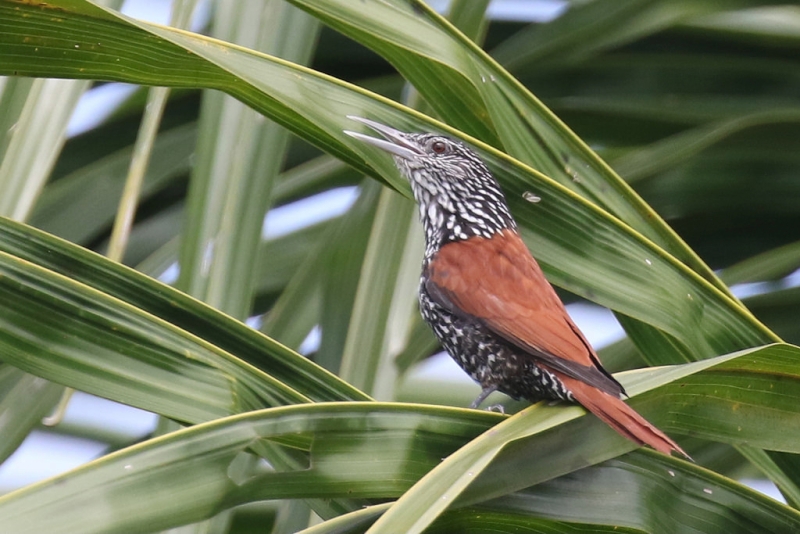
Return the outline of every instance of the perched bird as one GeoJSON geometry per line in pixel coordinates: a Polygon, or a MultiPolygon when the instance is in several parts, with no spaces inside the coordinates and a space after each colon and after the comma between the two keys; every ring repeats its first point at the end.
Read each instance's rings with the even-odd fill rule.
{"type": "Polygon", "coordinates": [[[381,139],[350,131],[344,133],[391,153],[401,173],[409,180],[420,211],[426,242],[419,293],[421,314],[449,354],[483,389],[471,407],[476,408],[494,391],[535,402],[545,399],[578,402],[624,436],[640,445],[646,444],[666,454],[676,451],[688,457],[678,445],[621,400],[624,389],[602,366],[594,350],[567,313],[563,304],[523,242],[499,184],[476,153],[459,141],[432,133],[406,133],[367,119],[350,116],[382,135],[381,139]]]}

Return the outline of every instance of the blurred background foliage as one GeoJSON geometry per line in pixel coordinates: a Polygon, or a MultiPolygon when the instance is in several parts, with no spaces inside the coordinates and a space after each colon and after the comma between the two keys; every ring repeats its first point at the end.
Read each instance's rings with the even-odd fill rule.
{"type": "Polygon", "coordinates": [[[643,411],[682,442],[698,462],[698,467],[630,448],[590,421],[569,422],[581,412],[552,410],[538,448],[504,447],[537,426],[509,424],[502,446],[482,436],[426,487],[412,485],[446,456],[503,418],[489,414],[387,403],[400,400],[465,407],[478,389],[429,359],[440,351],[415,309],[421,241],[414,205],[388,160],[354,147],[340,134],[347,113],[402,119],[396,127],[441,128],[418,115],[330,79],[348,82],[451,124],[483,151],[511,195],[528,243],[567,301],[611,306],[630,335],[600,351],[609,369],[616,371],[695,360],[779,341],[800,342],[798,272],[800,264],[800,8],[757,1],[458,1],[434,4],[464,33],[459,35],[419,2],[406,0],[173,2],[170,25],[195,31],[325,73],[329,79],[231,47],[123,19],[83,1],[32,2],[0,1],[0,72],[11,76],[0,80],[0,179],[4,269],[0,405],[4,459],[29,437],[63,435],[89,440],[104,452],[121,451],[55,482],[26,488],[0,499],[0,510],[15,517],[14,532],[152,532],[296,532],[317,521],[307,532],[363,532],[388,509],[375,532],[779,532],[800,528],[800,465],[788,426],[796,426],[800,370],[794,347],[757,349],[751,369],[741,359],[721,360],[711,368],[687,367],[684,388],[696,377],[699,396],[715,397],[715,387],[758,390],[749,437],[730,437],[737,423],[654,378],[664,397],[642,396],[643,411]],[[70,420],[46,429],[38,422],[56,409],[63,389],[55,382],[165,416],[154,432],[143,435],[70,420]],[[108,90],[118,80],[173,89],[130,89],[111,112],[72,136],[66,128],[81,96],[108,90]],[[20,221],[161,280],[210,307],[12,221],[20,221]],[[778,485],[788,506],[770,501],[726,478],[765,476],[778,485]],[[719,327],[682,315],[684,286],[706,295],[699,313],[719,327]],[[666,278],[641,282],[631,258],[646,250],[666,278]],[[471,38],[559,118],[554,117],[465,42],[471,38]],[[526,191],[563,210],[524,217],[526,191]],[[571,464],[562,444],[569,438],[587,448],[578,466],[571,464]],[[591,247],[578,243],[558,215],[573,217],[591,247]],[[452,486],[463,492],[459,507],[436,506],[452,486]],[[499,84],[499,93],[458,81],[471,75],[499,84]],[[478,475],[492,457],[500,482],[478,475]],[[534,461],[537,474],[514,479],[525,461],[534,461]],[[32,511],[45,507],[52,522],[31,523],[32,511]],[[320,406],[320,401],[365,401],[384,403],[320,406]],[[120,475],[147,464],[134,484],[120,475]],[[665,320],[656,312],[659,303],[678,311],[665,320]],[[388,506],[410,488],[402,509],[388,506]],[[520,18],[503,16],[501,7],[518,9],[520,18]],[[727,296],[725,282],[748,308],[727,296]],[[96,41],[91,57],[77,54],[96,41]],[[602,166],[580,140],[611,167],[602,166]]]}

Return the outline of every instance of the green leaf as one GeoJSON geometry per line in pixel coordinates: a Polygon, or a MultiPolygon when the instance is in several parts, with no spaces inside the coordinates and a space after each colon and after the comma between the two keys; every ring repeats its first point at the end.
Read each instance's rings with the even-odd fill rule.
{"type": "Polygon", "coordinates": [[[359,196],[352,207],[330,231],[323,242],[327,242],[328,246],[321,246],[318,254],[312,259],[322,284],[322,301],[318,324],[321,330],[320,344],[316,357],[318,363],[333,372],[339,373],[352,319],[353,309],[369,238],[371,234],[382,189],[379,184],[367,179],[361,184],[359,196]]]}
{"type": "Polygon", "coordinates": [[[616,170],[630,183],[669,169],[721,141],[743,131],[769,125],[785,123],[800,123],[800,110],[790,109],[775,109],[757,113],[753,113],[689,130],[628,153],[612,162],[616,170]]]}
{"type": "Polygon", "coordinates": [[[115,399],[184,421],[198,422],[276,403],[352,399],[367,400],[366,396],[295,353],[225,315],[169,287],[83,249],[24,226],[0,218],[0,263],[6,276],[0,278],[0,287],[7,296],[0,304],[9,312],[1,314],[4,325],[0,330],[4,345],[10,351],[4,360],[62,383],[69,381],[72,387],[103,396],[120,393],[115,399]],[[91,360],[93,370],[88,376],[77,371],[91,360]],[[23,300],[30,303],[23,308],[15,304],[23,300]],[[288,383],[305,390],[301,394],[288,383]]]}
{"type": "Polygon", "coordinates": [[[13,127],[5,130],[11,132],[8,143],[0,153],[0,188],[4,193],[0,202],[0,215],[20,220],[26,220],[49,175],[66,137],[67,123],[78,100],[89,85],[86,81],[68,80],[21,80],[15,79],[6,85],[0,103],[7,104],[2,107],[4,117],[0,117],[0,122],[13,122],[13,127]]]}
{"type": "Polygon", "coordinates": [[[591,60],[601,52],[659,32],[688,20],[731,7],[717,2],[700,0],[691,2],[679,1],[666,2],[659,0],[601,0],[593,2],[571,5],[563,15],[546,24],[527,27],[503,43],[493,54],[500,63],[513,70],[518,70],[527,66],[557,63],[572,63],[591,60]]]}
{"type": "MultiPolygon", "coordinates": [[[[190,33],[132,21],[85,1],[0,2],[0,71],[221,90],[236,97],[303,138],[291,144],[288,166],[316,154],[304,141],[333,153],[273,177],[269,203],[274,206],[340,185],[358,183],[365,172],[408,194],[389,158],[340,134],[357,126],[343,116],[360,114],[405,130],[442,132],[470,142],[495,171],[529,244],[553,282],[619,312],[641,356],[622,350],[619,365],[695,360],[777,340],[652,212],[655,208],[715,269],[796,239],[797,121],[791,122],[798,95],[791,8],[732,11],[740,2],[599,1],[572,6],[567,16],[536,28],[542,49],[508,50],[510,57],[551,50],[518,77],[560,115],[558,119],[468,39],[425,6],[400,0],[380,2],[309,0],[298,2],[392,61],[422,94],[426,106],[460,131],[336,79],[246,49],[190,33]],[[583,144],[616,161],[630,161],[646,205],[583,144]],[[558,185],[526,165],[550,173],[558,185]],[[581,134],[580,142],[559,119],[581,134]],[[523,201],[526,191],[541,201],[523,201]]],[[[154,487],[172,492],[132,518],[119,515],[133,526],[152,513],[155,526],[191,522],[253,498],[298,497],[299,521],[278,528],[300,530],[306,504],[324,519],[319,532],[363,531],[389,506],[373,504],[398,498],[432,467],[443,482],[453,475],[478,479],[464,488],[433,488],[448,495],[463,491],[461,500],[438,516],[427,509],[392,522],[385,531],[403,531],[401,521],[423,516],[431,531],[475,530],[569,532],[717,531],[797,531],[796,513],[701,469],[643,451],[595,464],[632,446],[579,408],[536,406],[521,414],[520,433],[545,429],[503,446],[481,475],[451,471],[438,433],[381,434],[383,426],[358,425],[353,417],[330,440],[310,445],[310,434],[285,433],[238,449],[224,470],[211,459],[208,481],[231,489],[223,504],[202,506],[220,494],[181,486],[183,476],[166,463],[147,474],[164,483],[130,492],[125,506],[149,502],[154,487]],[[276,472],[250,470],[264,456],[276,472]]],[[[365,395],[270,340],[172,290],[27,229],[0,223],[0,265],[13,276],[0,279],[6,297],[0,330],[22,366],[94,388],[110,398],[168,406],[174,414],[214,417],[277,402],[271,396],[298,394],[281,402],[368,399],[365,395]],[[231,407],[229,391],[247,395],[231,407]]],[[[651,377],[654,389],[631,400],[638,410],[681,442],[699,462],[734,477],[744,474],[741,452],[777,483],[791,503],[797,492],[797,348],[779,345],[708,362],[709,368],[682,367],[622,375],[622,380],[651,377]]],[[[295,346],[319,323],[324,341],[314,359],[337,370],[350,319],[366,241],[374,220],[363,211],[226,256],[266,260],[240,279],[216,278],[217,294],[242,302],[239,288],[265,281],[255,308],[295,346]]],[[[130,258],[157,253],[142,267],[155,274],[176,261],[177,242],[200,228],[182,226],[184,162],[179,161],[148,195],[132,235],[157,238],[133,250],[130,258]]],[[[349,80],[385,73],[385,64],[345,38],[325,30],[314,64],[321,71],[349,80]]],[[[118,120],[68,144],[53,178],[74,170],[91,174],[91,161],[131,142],[122,129],[134,120],[118,120]]],[[[782,291],[745,302],[779,334],[793,335],[794,294],[782,291]]],[[[93,204],[77,203],[87,221],[76,227],[87,246],[102,247],[110,210],[105,196],[93,204]]],[[[435,377],[409,384],[437,402],[463,403],[470,390],[435,377]]],[[[255,526],[236,521],[229,527],[262,531],[279,518],[284,502],[244,507],[255,526]]],[[[793,259],[777,251],[748,264],[748,277],[781,276],[793,259]]],[[[186,91],[167,108],[168,127],[196,119],[197,92],[186,91]]],[[[433,351],[428,330],[414,330],[399,362],[405,365],[433,351]]],[[[38,419],[36,402],[23,394],[0,399],[17,421],[38,419]]],[[[65,517],[94,522],[108,521],[101,498],[67,511],[65,517]]],[[[389,329],[402,330],[408,315],[383,306],[355,320],[385,318],[389,329]]],[[[393,75],[360,83],[400,99],[401,79],[393,75]]],[[[77,187],[71,197],[53,198],[50,229],[74,231],[58,224],[59,212],[83,192],[77,187]]],[[[492,24],[488,42],[505,40],[520,25],[492,24]]],[[[72,474],[96,495],[102,492],[90,468],[72,474]]],[[[378,297],[391,292],[366,271],[362,286],[378,297]]],[[[226,512],[204,526],[188,525],[182,530],[227,529],[226,512]]],[[[5,420],[2,433],[11,444],[25,433],[5,420]]],[[[88,198],[108,177],[97,174],[84,187],[88,198]]],[[[456,2],[455,10],[480,10],[485,2],[456,2]]],[[[142,98],[129,99],[125,113],[142,110],[142,98]]],[[[177,450],[193,434],[182,434],[167,446],[177,450]]],[[[300,409],[330,414],[329,407],[305,404],[300,409]]],[[[407,302],[412,292],[404,283],[394,287],[407,302]]],[[[0,132],[16,122],[0,113],[0,132]]],[[[258,180],[230,166],[231,177],[258,180]]],[[[132,481],[122,468],[115,488],[132,481]]],[[[500,416],[483,413],[486,430],[500,416]]],[[[242,158],[255,176],[264,168],[242,158]]],[[[469,440],[445,440],[452,451],[469,440]]],[[[55,432],[85,434],[79,429],[59,427],[55,432]]],[[[480,31],[474,11],[467,27],[480,31]]],[[[426,418],[416,406],[402,409],[426,418]]],[[[222,211],[210,208],[209,222],[222,211]]],[[[396,331],[383,339],[401,341],[396,331]]]]}
{"type": "Polygon", "coordinates": [[[785,498],[788,504],[796,509],[800,508],[800,489],[790,475],[788,477],[786,473],[790,473],[797,478],[797,455],[788,455],[777,453],[775,460],[765,451],[751,448],[746,446],[740,446],[736,448],[753,465],[763,472],[768,478],[774,482],[785,498]],[[776,459],[784,465],[779,465],[776,459]]]}
{"type": "MultiPolygon", "coordinates": [[[[618,487],[620,492],[657,492],[661,497],[652,501],[644,517],[638,505],[614,510],[614,524],[641,526],[641,522],[652,520],[652,509],[690,525],[698,512],[674,515],[676,503],[708,512],[714,524],[729,525],[734,509],[759,530],[800,525],[800,513],[691,463],[645,450],[589,469],[576,471],[635,446],[577,407],[549,407],[539,404],[492,428],[499,415],[486,412],[396,404],[325,403],[278,408],[229,417],[170,434],[108,456],[69,473],[0,498],[0,512],[21,532],[73,530],[74,521],[83,521],[82,531],[134,530],[142,523],[160,528],[201,519],[222,509],[254,500],[297,497],[314,498],[391,498],[404,495],[372,528],[379,532],[386,524],[403,532],[418,532],[450,504],[469,485],[459,504],[482,502],[496,509],[524,509],[549,518],[609,522],[607,501],[589,506],[599,488],[618,487]],[[258,451],[265,438],[308,456],[299,470],[265,472],[243,480],[231,479],[230,464],[247,449],[258,451]],[[545,494],[565,484],[585,488],[579,498],[588,498],[583,516],[542,505],[541,498],[527,499],[525,494],[545,494]],[[489,499],[548,480],[553,481],[499,502],[489,499]],[[140,485],[150,487],[152,499],[130,499],[140,485]],[[58,506],[59,524],[52,515],[38,513],[41,505],[58,506]],[[663,481],[671,484],[673,500],[663,499],[663,481]],[[117,510],[113,515],[87,512],[97,506],[117,510]],[[485,433],[441,462],[442,458],[486,429],[485,433]],[[615,475],[627,477],[627,482],[608,480],[615,475]],[[173,499],[159,497],[161,491],[171,493],[173,499]],[[422,477],[418,485],[406,492],[406,488],[422,477]],[[412,515],[395,515],[404,511],[414,511],[412,515]]],[[[800,348],[778,345],[682,366],[626,374],[622,378],[637,408],[659,425],[669,416],[675,426],[735,441],[765,439],[763,425],[796,428],[800,413],[794,400],[800,389],[800,348]],[[752,384],[748,399],[739,395],[743,383],[752,384]],[[772,399],[777,394],[786,397],[780,412],[772,399]],[[674,396],[684,403],[662,400],[674,396]],[[764,423],[766,412],[774,415],[764,423]]],[[[771,445],[796,451],[799,440],[795,433],[770,437],[771,445]]],[[[622,494],[619,502],[632,502],[622,494]]]]}
{"type": "MultiPolygon", "coordinates": [[[[576,419],[586,412],[576,407],[564,408],[551,415],[550,409],[541,402],[506,420],[449,457],[400,498],[394,506],[370,529],[376,533],[389,525],[404,532],[420,532],[454,502],[464,505],[477,503],[537,484],[611,458],[635,448],[634,444],[615,433],[597,419],[581,417],[582,430],[575,431],[576,419]],[[532,469],[538,458],[547,458],[547,464],[532,469]]],[[[776,345],[679,366],[649,369],[617,375],[632,398],[632,404],[643,416],[668,433],[676,431],[715,440],[797,452],[800,437],[792,434],[777,439],[775,434],[764,440],[771,427],[794,428],[800,413],[793,399],[800,391],[800,349],[790,346],[776,345]]],[[[677,465],[686,465],[684,461],[669,459],[677,465]]]]}
{"type": "MultiPolygon", "coordinates": [[[[773,341],[778,339],[732,299],[696,275],[670,255],[611,216],[522,165],[472,140],[502,181],[525,238],[556,284],[661,330],[680,344],[680,352],[697,359],[773,341]],[[534,206],[522,199],[523,193],[533,189],[542,200],[534,206]]],[[[142,23],[133,27],[110,23],[111,15],[81,3],[81,12],[92,14],[91,24],[79,16],[81,32],[95,31],[99,37],[112,29],[118,43],[113,56],[100,56],[88,49],[64,47],[63,41],[43,41],[38,53],[60,53],[63,57],[58,67],[47,67],[48,75],[75,75],[67,65],[84,69],[80,74],[148,83],[154,70],[132,68],[133,53],[123,35],[140,45],[142,38],[151,44],[151,51],[170,63],[170,69],[158,71],[161,84],[186,85],[189,72],[194,84],[223,88],[337,156],[362,169],[369,170],[397,183],[398,177],[388,157],[343,136],[347,114],[364,114],[406,128],[410,110],[404,116],[386,107],[383,100],[346,85],[272,59],[196,36],[142,23]],[[325,107],[315,101],[316,94],[326,94],[325,107]],[[297,79],[303,79],[303,91],[297,91],[297,79]],[[156,38],[137,28],[147,28],[156,38]],[[179,47],[161,39],[181,43],[179,47]]],[[[31,69],[33,62],[19,63],[19,47],[10,31],[10,42],[0,50],[17,51],[0,64],[0,69],[31,69]]],[[[59,33],[76,31],[69,17],[64,17],[59,33]]],[[[0,21],[9,20],[16,12],[3,11],[0,3],[0,21]]],[[[430,125],[414,119],[417,129],[433,129],[430,125]]],[[[31,24],[32,12],[31,17],[15,20],[15,24],[31,24]]]]}
{"type": "Polygon", "coordinates": [[[382,395],[384,399],[393,399],[393,386],[396,381],[396,372],[392,359],[393,337],[402,336],[404,324],[412,311],[413,296],[418,282],[418,266],[421,259],[422,245],[409,235],[411,230],[419,230],[412,223],[416,215],[415,204],[391,191],[383,190],[380,196],[366,251],[360,271],[361,275],[355,297],[341,364],[341,377],[365,391],[382,395]],[[397,287],[410,278],[411,284],[397,287]],[[392,309],[396,306],[400,308],[399,313],[392,309]],[[409,257],[417,261],[408,262],[409,257]]]}
{"type": "Polygon", "coordinates": [[[726,291],[713,274],[652,210],[547,108],[496,62],[434,11],[423,5],[417,10],[400,1],[374,3],[364,8],[346,0],[292,0],[295,4],[309,11],[330,26],[376,51],[392,63],[404,77],[410,81],[437,113],[455,127],[496,148],[503,147],[507,153],[543,173],[614,215],[678,257],[722,290],[726,291]]]}
{"type": "Polygon", "coordinates": [[[36,425],[52,411],[63,391],[63,387],[35,376],[24,373],[20,370],[4,363],[0,368],[0,419],[3,431],[0,440],[0,462],[4,462],[17,448],[36,425]]]}
{"type": "Polygon", "coordinates": [[[789,275],[800,267],[800,242],[794,242],[749,258],[727,268],[721,273],[722,279],[731,284],[754,282],[773,280],[789,275]]]}
{"type": "Polygon", "coordinates": [[[178,431],[103,457],[71,472],[0,497],[0,509],[6,529],[21,534],[28,532],[72,533],[153,531],[200,520],[243,502],[273,498],[396,495],[462,443],[484,430],[498,416],[481,412],[372,403],[325,403],[251,412],[178,431]],[[290,472],[265,471],[245,479],[231,478],[231,464],[249,449],[257,449],[263,440],[282,442],[303,453],[310,467],[290,472]],[[52,513],[40,514],[43,505],[52,513]]]}
{"type": "MultiPolygon", "coordinates": [[[[272,189],[285,159],[289,138],[288,132],[277,124],[266,122],[258,112],[229,97],[215,92],[205,96],[200,118],[197,163],[194,167],[187,200],[187,220],[181,243],[179,288],[236,318],[245,319],[251,311],[253,294],[253,271],[265,214],[272,201],[272,189]]],[[[301,64],[309,61],[319,28],[318,22],[292,6],[274,2],[266,6],[255,3],[233,3],[223,6],[216,12],[215,35],[301,64]]]]}
{"type": "Polygon", "coordinates": [[[736,482],[689,463],[671,459],[648,450],[640,451],[588,468],[519,493],[504,502],[497,502],[492,508],[499,511],[524,511],[537,517],[634,529],[634,532],[675,532],[700,534],[738,532],[792,532],[800,526],[800,513],[736,482]]]}
{"type": "MultiPolygon", "coordinates": [[[[30,224],[50,233],[73,242],[84,244],[98,237],[110,227],[123,186],[125,174],[132,152],[132,146],[117,151],[76,170],[45,188],[30,217],[30,224]],[[90,196],[85,194],[88,189],[94,193],[90,196]]],[[[157,138],[145,178],[142,196],[144,201],[156,194],[178,177],[188,171],[197,135],[196,124],[190,124],[161,133],[157,138]]]]}

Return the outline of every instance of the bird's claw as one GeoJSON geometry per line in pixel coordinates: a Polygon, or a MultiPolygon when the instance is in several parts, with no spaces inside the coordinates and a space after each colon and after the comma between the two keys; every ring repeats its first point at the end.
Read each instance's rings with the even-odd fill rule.
{"type": "Polygon", "coordinates": [[[486,410],[490,412],[496,412],[505,415],[505,410],[503,405],[501,404],[495,404],[487,407],[486,410]]]}

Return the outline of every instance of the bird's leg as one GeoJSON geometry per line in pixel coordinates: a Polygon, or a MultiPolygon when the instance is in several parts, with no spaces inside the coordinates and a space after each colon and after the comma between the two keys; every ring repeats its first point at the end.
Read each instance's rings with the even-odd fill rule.
{"type": "Polygon", "coordinates": [[[477,409],[479,406],[487,397],[498,389],[498,385],[491,385],[483,388],[481,392],[478,396],[472,403],[470,406],[471,409],[477,409]]]}

